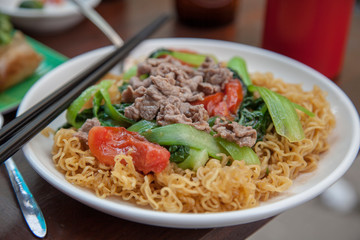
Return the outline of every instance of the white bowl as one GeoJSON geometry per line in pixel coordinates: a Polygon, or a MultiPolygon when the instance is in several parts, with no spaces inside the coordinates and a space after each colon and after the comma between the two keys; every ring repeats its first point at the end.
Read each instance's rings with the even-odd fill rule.
{"type": "MultiPolygon", "coordinates": [[[[26,9],[18,7],[22,0],[0,0],[0,12],[1,12],[11,17],[11,21],[12,21],[16,28],[23,30],[40,33],[57,33],[63,31],[72,27],[79,23],[84,17],[82,15],[75,4],[68,0],[64,0],[62,4],[58,5],[50,4],[45,4],[44,9],[26,9]]],[[[92,7],[96,7],[102,0],[82,0],[86,4],[92,7]]]]}
{"type": "MultiPolygon", "coordinates": [[[[62,174],[55,168],[51,156],[52,140],[39,134],[30,141],[23,149],[32,167],[48,182],[66,194],[89,206],[114,216],[142,223],[160,226],[182,228],[204,228],[228,226],[251,222],[273,216],[307,201],[317,196],[341,177],[351,165],[356,156],[359,149],[360,137],[359,116],[354,106],[344,92],[331,81],[316,71],[294,60],[272,52],[257,48],[240,44],[222,41],[199,39],[155,39],[145,41],[132,52],[129,56],[136,58],[142,57],[159,48],[167,47],[192,49],[201,52],[214,54],[221,60],[227,60],[235,55],[242,56],[247,62],[250,71],[273,72],[275,77],[279,77],[290,83],[302,83],[305,90],[311,90],[315,84],[328,93],[327,98],[331,105],[331,109],[335,115],[337,124],[329,139],[331,147],[327,152],[322,155],[317,169],[313,172],[299,176],[288,190],[254,208],[236,211],[216,213],[197,214],[169,213],[146,209],[114,197],[105,199],[98,198],[90,191],[67,182],[62,174]]],[[[48,93],[60,86],[98,59],[111,51],[112,47],[106,47],[84,54],[70,60],[46,75],[35,84],[26,95],[19,108],[19,114],[23,112],[41,99],[44,93],[48,93]]],[[[50,124],[51,128],[56,129],[66,122],[63,114],[50,124]]]]}

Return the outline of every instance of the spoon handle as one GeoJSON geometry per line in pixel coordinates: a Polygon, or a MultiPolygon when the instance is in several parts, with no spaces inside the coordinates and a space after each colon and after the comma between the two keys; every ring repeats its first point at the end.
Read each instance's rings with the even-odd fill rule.
{"type": "Polygon", "coordinates": [[[103,19],[101,15],[96,12],[93,8],[84,3],[80,0],[72,0],[73,3],[78,6],[79,9],[81,13],[85,16],[103,32],[108,38],[116,47],[120,47],[124,44],[122,39],[116,32],[108,23],[107,21],[103,19]]]}
{"type": "Polygon", "coordinates": [[[45,220],[41,211],[37,203],[25,182],[21,174],[12,158],[9,158],[5,163],[6,168],[8,172],[10,179],[20,207],[23,215],[29,227],[34,234],[38,237],[43,238],[46,234],[47,230],[45,220]]]}

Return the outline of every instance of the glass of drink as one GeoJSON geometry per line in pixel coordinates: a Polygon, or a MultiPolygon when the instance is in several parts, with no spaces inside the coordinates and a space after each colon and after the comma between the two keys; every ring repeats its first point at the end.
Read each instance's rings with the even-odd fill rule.
{"type": "Polygon", "coordinates": [[[341,70],[351,17],[355,0],[267,0],[266,12],[262,47],[269,50],[277,52],[290,57],[304,63],[320,72],[329,78],[335,81],[341,70]]]}

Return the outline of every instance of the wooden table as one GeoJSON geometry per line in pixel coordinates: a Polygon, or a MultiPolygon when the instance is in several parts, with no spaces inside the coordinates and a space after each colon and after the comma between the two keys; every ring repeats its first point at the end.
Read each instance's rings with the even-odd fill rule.
{"type": "MultiPolygon", "coordinates": [[[[14,155],[15,161],[42,209],[48,228],[46,239],[155,239],[245,239],[265,224],[272,219],[267,219],[252,223],[229,227],[210,229],[172,229],[139,224],[113,217],[88,207],[60,192],[45,181],[30,167],[21,151],[14,155]]],[[[219,39],[257,46],[261,46],[261,41],[265,0],[242,0],[235,21],[228,25],[220,27],[204,29],[185,26],[178,22],[175,17],[151,37],[153,38],[166,37],[190,37],[219,39]]],[[[147,1],[143,0],[104,0],[96,9],[115,29],[122,36],[124,40],[128,39],[158,15],[164,12],[173,12],[172,1],[160,0],[147,1]]],[[[111,44],[102,33],[87,20],[83,20],[79,25],[59,35],[43,36],[26,32],[30,36],[70,58],[91,50],[111,44]]],[[[0,239],[36,239],[26,225],[19,208],[4,166],[0,167],[0,239]]],[[[358,65],[360,61],[360,15],[359,9],[354,13],[348,46],[342,74],[339,78],[338,84],[348,95],[356,105],[357,109],[360,109],[359,93],[360,89],[360,69],[358,65]]],[[[10,112],[5,115],[6,122],[10,120],[15,116],[15,112],[10,112]]]]}

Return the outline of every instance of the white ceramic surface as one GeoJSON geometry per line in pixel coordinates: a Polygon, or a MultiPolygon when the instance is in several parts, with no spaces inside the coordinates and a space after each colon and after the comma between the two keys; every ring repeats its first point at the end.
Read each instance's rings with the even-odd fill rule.
{"type": "MultiPolygon", "coordinates": [[[[76,5],[69,0],[64,0],[62,4],[57,5],[53,4],[46,4],[43,9],[24,9],[18,7],[22,0],[0,0],[0,12],[10,16],[11,20],[14,24],[17,29],[31,31],[39,33],[57,33],[63,31],[72,27],[79,23],[84,17],[79,12],[76,5]]],[[[90,6],[95,7],[102,1],[100,0],[83,0],[85,4],[90,6]]]]}
{"type": "MultiPolygon", "coordinates": [[[[317,196],[342,176],[351,165],[359,149],[359,116],[349,98],[332,82],[316,71],[298,62],[278,54],[254,47],[229,42],[200,39],[154,39],[145,41],[132,52],[131,56],[136,58],[146,56],[155,49],[162,47],[185,48],[192,49],[200,52],[214,54],[221,60],[227,60],[235,55],[242,56],[247,62],[249,71],[273,72],[275,77],[279,77],[290,83],[302,83],[305,90],[311,90],[315,84],[328,93],[328,98],[332,110],[336,116],[337,125],[329,140],[331,146],[328,152],[323,154],[317,170],[311,173],[302,175],[296,179],[290,189],[255,208],[230,212],[203,214],[181,214],[160,212],[143,208],[116,198],[102,199],[96,197],[94,193],[82,188],[73,185],[64,180],[64,176],[56,170],[51,159],[51,153],[52,140],[39,135],[32,139],[23,149],[31,165],[44,179],[64,193],[91,207],[112,215],[129,220],[147,224],[169,227],[184,228],[202,228],[227,226],[251,222],[272,216],[303,203],[317,196]]],[[[39,80],[27,94],[20,106],[19,113],[23,112],[42,97],[44,93],[59,86],[87,65],[107,53],[112,49],[108,47],[93,51],[77,57],[60,66],[39,80]]],[[[50,124],[55,129],[65,122],[63,114],[50,124]]]]}

